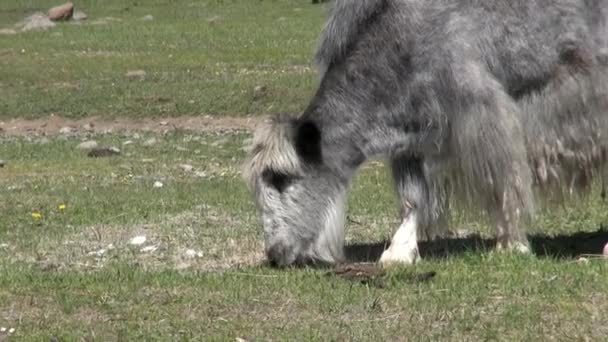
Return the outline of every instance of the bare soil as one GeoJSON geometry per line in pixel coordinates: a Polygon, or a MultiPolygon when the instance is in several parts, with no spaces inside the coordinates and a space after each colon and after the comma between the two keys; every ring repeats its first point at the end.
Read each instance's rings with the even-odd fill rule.
{"type": "Polygon", "coordinates": [[[74,134],[97,133],[108,133],[124,131],[136,131],[162,133],[178,130],[197,132],[248,131],[253,130],[261,117],[214,117],[210,115],[183,117],[149,118],[136,119],[128,118],[121,118],[112,120],[96,117],[92,117],[80,119],[70,119],[53,115],[45,118],[29,120],[20,118],[0,121],[0,135],[11,136],[52,136],[67,133],[74,134]]]}

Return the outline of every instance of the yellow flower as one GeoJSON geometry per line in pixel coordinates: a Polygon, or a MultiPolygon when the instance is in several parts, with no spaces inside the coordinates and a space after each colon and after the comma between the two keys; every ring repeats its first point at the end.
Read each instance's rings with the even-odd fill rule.
{"type": "Polygon", "coordinates": [[[60,204],[58,207],[59,211],[63,212],[66,208],[67,207],[66,204],[60,204]]]}
{"type": "Polygon", "coordinates": [[[42,214],[39,212],[36,211],[31,213],[32,218],[36,219],[37,220],[43,219],[42,218],[42,214]]]}

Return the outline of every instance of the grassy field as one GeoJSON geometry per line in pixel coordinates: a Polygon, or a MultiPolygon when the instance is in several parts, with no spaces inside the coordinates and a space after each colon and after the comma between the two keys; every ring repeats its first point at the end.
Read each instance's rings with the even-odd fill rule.
{"type": "MultiPolygon", "coordinates": [[[[414,267],[391,270],[373,281],[364,283],[333,276],[328,269],[273,269],[263,265],[262,238],[254,207],[238,172],[250,131],[224,130],[189,131],[168,127],[150,132],[130,129],[90,133],[80,128],[74,133],[45,136],[25,131],[18,135],[0,131],[0,159],[7,162],[0,170],[0,340],[30,341],[253,340],[551,340],[602,341],[608,334],[608,262],[604,259],[576,260],[580,254],[596,254],[608,239],[608,206],[596,195],[542,211],[529,230],[535,256],[506,255],[490,251],[492,230],[474,214],[455,213],[451,223],[453,230],[467,230],[469,235],[421,245],[423,261],[414,267]],[[92,159],[78,144],[93,139],[101,146],[120,148],[120,155],[92,159]],[[437,275],[425,280],[418,277],[428,271],[437,275]]],[[[16,118],[44,118],[51,113],[72,118],[136,118],[207,114],[244,116],[283,111],[299,112],[314,89],[315,76],[309,62],[323,17],[323,9],[304,0],[124,1],[81,1],[76,4],[89,15],[89,23],[78,25],[64,23],[48,31],[0,36],[0,121],[16,118]],[[125,72],[139,69],[147,71],[143,80],[128,79],[125,72]],[[106,16],[119,19],[103,25],[91,23],[106,16]],[[267,87],[260,95],[253,92],[258,84],[267,87]],[[139,20],[148,13],[155,17],[151,22],[139,20]]],[[[375,261],[398,221],[397,207],[386,168],[379,162],[367,163],[353,184],[348,204],[347,251],[359,261],[375,261]]],[[[0,1],[0,28],[10,26],[35,10],[49,8],[50,1],[0,1]]]]}
{"type": "MultiPolygon", "coordinates": [[[[30,32],[13,35],[0,35],[0,119],[14,117],[38,117],[54,113],[73,118],[93,115],[110,117],[125,116],[135,117],[210,114],[246,115],[280,111],[297,112],[304,107],[313,90],[316,80],[311,60],[324,17],[323,7],[311,5],[309,0],[251,0],[225,1],[217,0],[197,1],[123,0],[93,1],[76,1],[77,8],[82,10],[90,17],[83,24],[63,23],[45,32],[30,32]],[[129,79],[124,75],[131,70],[142,70],[147,73],[143,79],[129,79]],[[140,19],[151,14],[155,19],[148,22],[140,19]],[[260,86],[264,91],[253,91],[260,86]]],[[[46,10],[55,3],[47,0],[2,0],[0,4],[0,28],[9,28],[36,10],[46,10]]]]}

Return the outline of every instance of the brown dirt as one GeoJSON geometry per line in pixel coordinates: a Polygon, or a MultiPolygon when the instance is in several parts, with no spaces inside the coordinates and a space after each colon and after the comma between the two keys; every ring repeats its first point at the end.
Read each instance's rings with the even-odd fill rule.
{"type": "Polygon", "coordinates": [[[260,120],[260,117],[216,117],[205,115],[206,116],[183,117],[151,118],[136,119],[124,118],[109,120],[97,117],[92,117],[74,120],[57,116],[50,116],[45,118],[30,120],[20,118],[0,121],[0,136],[51,136],[61,134],[62,128],[70,127],[70,134],[99,133],[105,133],[125,131],[136,131],[162,133],[178,130],[197,132],[240,131],[251,131],[260,120]]]}

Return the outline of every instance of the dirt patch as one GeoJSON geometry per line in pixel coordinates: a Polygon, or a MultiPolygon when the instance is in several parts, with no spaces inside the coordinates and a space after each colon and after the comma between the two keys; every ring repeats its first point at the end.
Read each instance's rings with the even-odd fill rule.
{"type": "Polygon", "coordinates": [[[81,119],[70,119],[59,116],[51,116],[44,118],[31,120],[21,119],[13,119],[0,121],[0,135],[11,136],[52,136],[66,133],[75,134],[100,133],[109,133],[125,131],[138,131],[160,133],[165,133],[178,130],[198,132],[239,131],[252,131],[261,119],[260,117],[217,117],[206,115],[204,116],[132,119],[124,118],[109,120],[97,117],[92,117],[81,119]]]}

